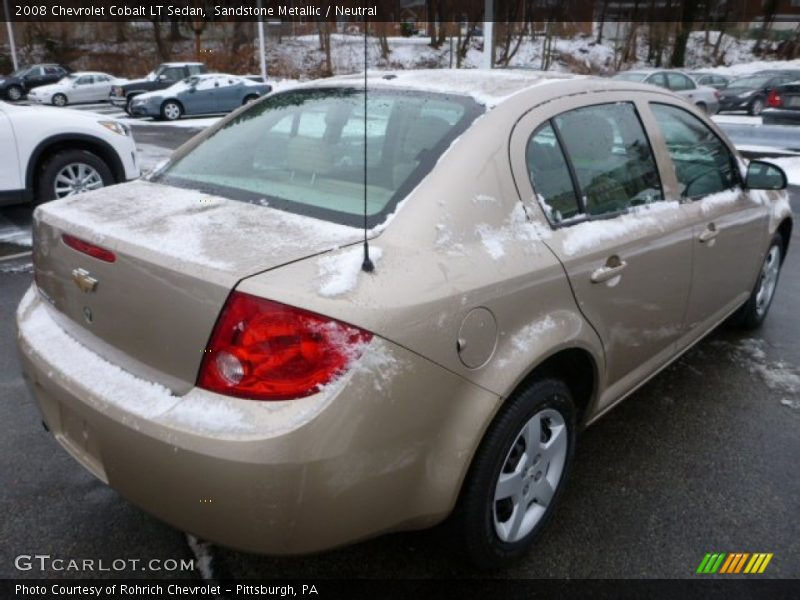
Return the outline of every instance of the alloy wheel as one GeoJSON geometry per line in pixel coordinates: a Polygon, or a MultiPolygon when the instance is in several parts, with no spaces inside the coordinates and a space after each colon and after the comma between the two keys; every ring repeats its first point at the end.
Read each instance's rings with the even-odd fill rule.
{"type": "Polygon", "coordinates": [[[502,542],[512,543],[519,541],[530,533],[545,514],[559,484],[564,470],[568,451],[568,435],[564,418],[557,410],[546,408],[533,415],[518,433],[507,455],[495,486],[493,518],[495,532],[502,542]]]}
{"type": "Polygon", "coordinates": [[[165,105],[163,109],[164,115],[168,120],[176,120],[180,118],[181,114],[181,110],[179,106],[173,102],[170,102],[165,105]]]}
{"type": "Polygon", "coordinates": [[[781,251],[778,245],[771,246],[763,264],[761,273],[759,287],[756,297],[756,303],[755,310],[759,318],[765,314],[770,304],[776,288],[780,269],[781,251]]]}
{"type": "Polygon", "coordinates": [[[83,163],[70,163],[62,168],[55,177],[54,188],[56,198],[61,198],[105,187],[102,178],[98,171],[90,165],[83,163]]]}

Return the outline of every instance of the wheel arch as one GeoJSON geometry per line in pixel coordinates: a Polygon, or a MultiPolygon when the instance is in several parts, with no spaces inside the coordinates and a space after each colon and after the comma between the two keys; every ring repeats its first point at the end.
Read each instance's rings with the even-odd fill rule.
{"type": "Polygon", "coordinates": [[[79,134],[60,134],[45,139],[36,146],[30,157],[26,170],[25,184],[31,200],[36,196],[36,174],[47,160],[58,152],[76,149],[88,151],[96,155],[104,161],[109,167],[117,184],[125,180],[125,171],[122,162],[113,147],[103,140],[89,135],[79,134]]]}
{"type": "Polygon", "coordinates": [[[790,243],[793,226],[793,222],[791,218],[787,217],[781,221],[776,230],[783,240],[783,250],[781,258],[781,263],[785,260],[790,243]]]}
{"type": "Polygon", "coordinates": [[[536,380],[547,378],[554,378],[563,381],[572,394],[576,410],[576,421],[579,425],[584,422],[588,410],[591,406],[596,394],[599,378],[599,369],[597,361],[590,351],[580,346],[569,346],[558,350],[542,358],[534,364],[503,403],[536,380]]]}

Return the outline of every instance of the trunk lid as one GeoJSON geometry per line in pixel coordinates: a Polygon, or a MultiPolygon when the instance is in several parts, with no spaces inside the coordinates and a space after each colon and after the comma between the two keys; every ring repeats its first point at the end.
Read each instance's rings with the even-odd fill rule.
{"type": "Polygon", "coordinates": [[[781,86],[777,92],[781,100],[780,108],[791,110],[800,110],[800,84],[786,84],[781,86]]]}
{"type": "Polygon", "coordinates": [[[288,213],[264,206],[235,201],[194,191],[142,181],[138,181],[42,205],[35,213],[34,240],[35,279],[44,298],[54,307],[53,317],[74,337],[114,364],[145,379],[156,381],[181,395],[193,387],[210,333],[231,289],[242,279],[361,239],[363,233],[357,229],[288,213]],[[115,253],[114,263],[102,261],[69,247],[61,238],[66,233],[115,253]],[[73,273],[80,268],[98,282],[93,291],[81,290],[73,273]]]}

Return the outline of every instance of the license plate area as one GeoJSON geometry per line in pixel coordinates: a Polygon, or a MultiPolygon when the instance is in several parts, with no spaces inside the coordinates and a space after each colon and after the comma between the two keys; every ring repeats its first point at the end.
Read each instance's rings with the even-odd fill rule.
{"type": "Polygon", "coordinates": [[[55,437],[72,456],[88,470],[104,483],[108,483],[106,474],[102,465],[97,439],[88,422],[62,403],[59,403],[59,428],[55,433],[55,437]]]}
{"type": "Polygon", "coordinates": [[[796,108],[800,107],[800,96],[793,95],[788,97],[787,95],[785,103],[787,107],[796,108]]]}

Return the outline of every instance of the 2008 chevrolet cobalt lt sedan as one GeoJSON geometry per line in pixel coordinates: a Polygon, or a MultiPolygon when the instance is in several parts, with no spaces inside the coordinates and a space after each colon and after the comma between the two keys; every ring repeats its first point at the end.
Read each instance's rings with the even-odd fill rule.
{"type": "Polygon", "coordinates": [[[705,115],[667,91],[629,82],[549,78],[518,72],[411,72],[369,77],[367,88],[359,77],[334,78],[268,96],[244,107],[186,145],[149,179],[41,205],[35,212],[35,282],[17,309],[18,343],[28,379],[48,429],[75,459],[129,500],[177,527],[234,548],[277,554],[310,553],[390,531],[429,527],[450,516],[462,548],[479,566],[498,566],[523,554],[548,520],[568,478],[577,434],[729,317],[750,328],[765,320],[793,227],[782,170],[765,162],[745,162],[705,115]]]}

